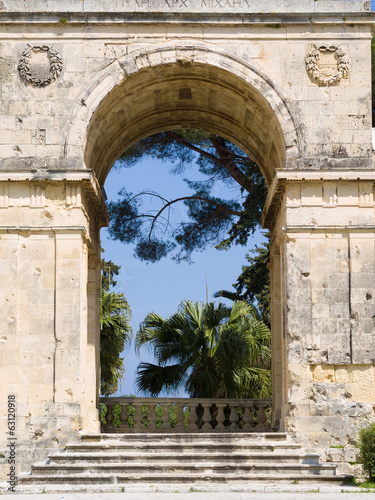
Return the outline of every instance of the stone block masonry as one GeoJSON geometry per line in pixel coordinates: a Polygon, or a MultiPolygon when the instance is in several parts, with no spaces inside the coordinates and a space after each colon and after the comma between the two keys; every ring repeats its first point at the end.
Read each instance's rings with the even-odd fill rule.
{"type": "MultiPolygon", "coordinates": [[[[375,305],[374,188],[371,113],[371,42],[374,23],[369,2],[332,0],[269,0],[69,0],[0,0],[0,480],[7,480],[8,396],[16,397],[16,473],[30,470],[31,463],[44,459],[51,450],[77,438],[79,432],[99,433],[99,353],[100,228],[109,223],[102,191],[105,179],[118,156],[131,145],[150,134],[173,128],[199,128],[216,133],[237,144],[258,164],[270,189],[263,213],[263,225],[271,230],[273,428],[285,431],[308,447],[319,449],[328,460],[333,460],[331,446],[353,444],[358,428],[374,416],[375,305]]],[[[349,462],[353,452],[347,449],[340,459],[349,462]]]]}

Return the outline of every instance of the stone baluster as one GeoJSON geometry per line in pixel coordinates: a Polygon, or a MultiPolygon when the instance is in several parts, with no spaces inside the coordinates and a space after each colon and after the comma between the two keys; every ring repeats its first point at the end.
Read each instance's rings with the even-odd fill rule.
{"type": "Polygon", "coordinates": [[[267,430],[266,427],[266,412],[265,414],[266,405],[262,404],[258,404],[257,419],[257,424],[256,431],[259,432],[267,430]]]}
{"type": "Polygon", "coordinates": [[[212,404],[211,402],[207,403],[202,401],[201,405],[203,409],[202,422],[201,430],[206,431],[212,431],[212,427],[211,420],[212,422],[211,408],[212,404]]]}
{"type": "Polygon", "coordinates": [[[114,403],[106,403],[107,409],[106,419],[107,421],[107,428],[110,429],[114,428],[113,425],[114,416],[112,412],[114,405],[114,403]]]}
{"type": "Polygon", "coordinates": [[[137,432],[142,432],[144,428],[143,429],[142,421],[143,417],[142,412],[142,407],[143,403],[135,401],[133,403],[134,407],[135,405],[135,410],[136,410],[134,415],[135,423],[133,430],[137,432]]]}
{"type": "Polygon", "coordinates": [[[231,431],[235,431],[239,429],[239,424],[238,426],[239,418],[237,411],[237,407],[232,403],[233,404],[229,404],[230,410],[230,414],[229,418],[230,422],[229,430],[231,431]]]}
{"type": "Polygon", "coordinates": [[[216,403],[217,411],[216,419],[217,423],[216,427],[215,428],[216,431],[225,431],[227,430],[224,424],[225,420],[225,417],[224,410],[227,405],[227,403],[216,403]]]}
{"type": "Polygon", "coordinates": [[[157,403],[147,403],[150,411],[149,410],[148,420],[148,424],[146,432],[154,432],[158,430],[156,424],[156,420],[157,416],[155,410],[157,403]]]}
{"type": "Polygon", "coordinates": [[[177,405],[177,413],[176,418],[177,422],[173,430],[176,432],[182,432],[187,430],[183,424],[183,422],[185,418],[184,411],[185,404],[182,402],[177,405]]]}
{"type": "Polygon", "coordinates": [[[118,402],[118,403],[120,406],[122,411],[121,412],[119,415],[120,422],[120,426],[118,427],[116,432],[121,432],[125,429],[127,428],[127,416],[125,408],[125,406],[122,402],[118,402]]]}
{"type": "Polygon", "coordinates": [[[253,409],[253,403],[246,403],[243,405],[244,407],[243,423],[244,422],[242,429],[244,431],[250,432],[254,430],[253,423],[253,416],[254,418],[253,409]]]}
{"type": "Polygon", "coordinates": [[[198,403],[190,403],[190,401],[188,405],[189,409],[188,428],[189,433],[190,432],[196,432],[199,428],[197,424],[197,411],[198,403]]]}
{"type": "Polygon", "coordinates": [[[156,429],[160,432],[167,432],[171,430],[169,423],[168,403],[158,400],[159,413],[161,408],[160,420],[158,421],[162,423],[161,424],[160,427],[156,427],[156,429]]]}
{"type": "Polygon", "coordinates": [[[160,401],[159,402],[159,406],[161,406],[163,410],[161,417],[162,421],[161,427],[159,428],[161,432],[162,431],[167,432],[171,430],[170,424],[169,423],[170,419],[169,408],[170,404],[168,402],[164,403],[160,401]]]}

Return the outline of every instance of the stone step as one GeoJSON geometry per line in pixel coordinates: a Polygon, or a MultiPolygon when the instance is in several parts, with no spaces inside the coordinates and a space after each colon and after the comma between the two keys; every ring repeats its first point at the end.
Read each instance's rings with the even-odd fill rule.
{"type": "Polygon", "coordinates": [[[127,443],[123,441],[119,442],[110,442],[106,441],[95,443],[68,443],[65,449],[69,452],[109,452],[107,451],[117,452],[123,450],[128,451],[130,446],[132,451],[139,450],[145,451],[149,450],[155,453],[175,452],[180,453],[190,452],[197,449],[209,451],[211,453],[216,451],[222,453],[228,453],[241,451],[245,452],[258,451],[271,452],[275,450],[282,452],[296,452],[301,449],[301,445],[297,443],[282,443],[278,442],[262,443],[237,444],[216,443],[212,444],[207,442],[183,443],[179,444],[161,441],[152,443],[143,443],[135,442],[127,443]]]}
{"type": "Polygon", "coordinates": [[[182,464],[177,462],[166,464],[148,464],[146,469],[142,464],[121,464],[117,463],[95,464],[60,464],[57,468],[55,464],[37,465],[32,467],[32,474],[38,476],[44,475],[47,476],[64,476],[81,475],[90,471],[90,474],[102,474],[115,475],[119,477],[121,474],[132,475],[154,474],[155,476],[160,474],[171,473],[183,474],[187,476],[198,474],[210,474],[214,475],[222,473],[235,474],[259,473],[271,475],[282,473],[310,475],[318,474],[335,475],[336,470],[336,466],[329,464],[291,464],[287,463],[283,464],[267,463],[235,464],[224,462],[220,464],[204,463],[194,463],[182,464]]]}
{"type": "MultiPolygon", "coordinates": [[[[49,456],[49,465],[56,464],[74,464],[78,462],[84,462],[88,464],[97,463],[136,462],[140,464],[147,464],[155,462],[175,462],[182,463],[187,462],[198,463],[203,462],[205,463],[210,462],[214,464],[223,462],[223,453],[213,453],[205,451],[193,453],[180,453],[177,457],[175,452],[169,453],[152,453],[142,452],[136,453],[133,452],[119,453],[115,450],[111,452],[93,453],[89,452],[83,453],[82,452],[70,453],[65,452],[49,456]]],[[[271,461],[277,459],[277,463],[289,463],[293,462],[300,463],[319,464],[319,454],[313,453],[281,453],[276,451],[240,453],[237,452],[225,453],[225,461],[228,463],[234,463],[238,462],[242,463],[271,461]]]]}
{"type": "Polygon", "coordinates": [[[195,433],[184,432],[180,433],[171,432],[167,433],[163,432],[121,433],[81,434],[81,442],[97,442],[114,441],[119,442],[124,441],[128,442],[137,441],[141,443],[159,442],[161,440],[177,443],[202,442],[207,441],[210,443],[223,443],[229,441],[234,443],[243,442],[250,442],[287,441],[288,437],[286,433],[280,432],[266,432],[262,433],[248,432],[226,432],[220,433],[199,431],[195,433]]]}
{"type": "Polygon", "coordinates": [[[230,433],[214,435],[210,433],[184,434],[158,434],[118,434],[83,435],[81,442],[68,444],[64,452],[51,454],[47,463],[34,465],[30,475],[21,475],[18,482],[22,485],[61,485],[74,487],[78,485],[149,484],[196,484],[208,482],[213,483],[246,483],[254,481],[303,482],[344,481],[350,477],[336,474],[336,464],[320,464],[318,454],[305,452],[299,443],[292,443],[284,433],[242,434],[230,433]]]}
{"type": "Polygon", "coordinates": [[[341,484],[353,477],[341,474],[337,475],[303,474],[265,474],[259,473],[231,474],[227,472],[226,473],[210,474],[168,474],[164,473],[156,475],[147,473],[141,474],[122,475],[84,474],[76,475],[72,476],[62,475],[47,476],[43,475],[36,475],[20,476],[19,481],[19,485],[55,485],[64,484],[64,491],[68,491],[69,486],[82,485],[117,484],[115,485],[130,484],[134,485],[138,483],[147,484],[194,484],[195,486],[206,483],[218,483],[247,484],[250,482],[265,482],[276,481],[279,483],[306,483],[310,484],[315,483],[333,482],[341,484]]]}

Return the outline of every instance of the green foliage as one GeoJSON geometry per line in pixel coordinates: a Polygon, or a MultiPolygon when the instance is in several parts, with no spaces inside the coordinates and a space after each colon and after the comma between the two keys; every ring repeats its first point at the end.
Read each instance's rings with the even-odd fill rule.
{"type": "Polygon", "coordinates": [[[170,418],[169,423],[172,429],[173,428],[177,425],[177,420],[178,408],[176,404],[174,402],[173,404],[169,406],[168,410],[170,418]]]}
{"type": "Polygon", "coordinates": [[[252,306],[244,302],[235,302],[231,309],[220,303],[217,307],[214,303],[195,303],[183,301],[177,312],[165,320],[155,313],[150,313],[145,319],[136,337],[137,350],[146,344],[155,355],[159,365],[142,362],[138,365],[137,385],[139,390],[156,397],[162,390],[171,391],[183,386],[191,397],[207,398],[218,397],[243,397],[256,398],[269,397],[271,389],[270,366],[270,332],[267,326],[256,318],[256,312],[252,306]]]}
{"type": "Polygon", "coordinates": [[[149,424],[149,419],[148,421],[150,410],[147,404],[145,403],[144,403],[141,409],[142,415],[142,422],[141,422],[144,428],[147,428],[149,424]]]}
{"type": "Polygon", "coordinates": [[[242,271],[237,280],[235,287],[240,298],[253,304],[256,303],[261,314],[262,319],[270,328],[271,324],[271,310],[270,287],[270,276],[268,268],[270,257],[269,240],[260,246],[257,246],[246,255],[248,265],[242,267],[242,271]]]}
{"type": "Polygon", "coordinates": [[[122,267],[115,264],[111,261],[107,261],[104,259],[102,259],[102,267],[101,286],[104,290],[108,292],[110,288],[116,286],[117,282],[114,279],[114,277],[119,275],[120,268],[122,267]]]}
{"type": "Polygon", "coordinates": [[[118,428],[121,424],[121,421],[120,416],[122,412],[122,408],[120,404],[116,402],[112,409],[112,413],[114,417],[113,422],[114,427],[118,428]]]}
{"type": "Polygon", "coordinates": [[[364,470],[368,476],[369,481],[375,481],[375,422],[365,428],[360,430],[359,437],[359,448],[360,450],[359,459],[363,466],[364,470]]]}
{"type": "MultiPolygon", "coordinates": [[[[101,379],[101,394],[108,396],[117,390],[118,382],[124,372],[123,363],[123,359],[119,357],[126,344],[130,342],[132,334],[132,330],[130,326],[130,309],[127,301],[122,293],[110,292],[102,287],[101,292],[100,337],[100,357],[101,379]]],[[[109,278],[108,287],[110,282],[109,278]]]]}
{"type": "Polygon", "coordinates": [[[268,267],[270,260],[269,239],[267,242],[255,247],[245,257],[250,265],[242,266],[242,271],[236,282],[233,286],[235,287],[235,291],[222,290],[214,294],[215,297],[223,297],[232,300],[244,300],[255,306],[259,311],[261,319],[269,328],[271,325],[271,309],[270,286],[270,277],[268,267]]]}
{"type": "Polygon", "coordinates": [[[190,193],[168,200],[158,193],[149,191],[134,194],[123,189],[119,193],[120,199],[108,203],[111,220],[109,231],[112,238],[117,239],[125,243],[135,243],[135,255],[142,260],[154,262],[171,253],[176,261],[189,260],[193,251],[200,251],[212,244],[216,244],[218,248],[226,248],[233,243],[245,245],[249,237],[260,224],[261,214],[267,191],[263,177],[258,168],[238,147],[223,138],[210,133],[198,130],[178,130],[162,132],[146,138],[134,145],[122,155],[118,164],[130,168],[146,157],[161,159],[172,166],[171,172],[180,175],[194,164],[198,166],[199,172],[207,179],[198,181],[184,178],[190,193]],[[170,213],[175,203],[183,203],[187,211],[187,218],[176,225],[171,224],[170,213]],[[218,198],[212,195],[212,189],[220,181],[226,193],[230,189],[231,199],[218,198]],[[143,201],[147,196],[160,204],[159,208],[144,211],[142,207],[143,201]],[[233,194],[237,188],[237,196],[233,194]]]}
{"type": "Polygon", "coordinates": [[[364,492],[370,493],[374,493],[375,487],[375,482],[373,481],[364,481],[366,482],[359,483],[358,486],[359,486],[365,490],[364,492]]]}
{"type": "Polygon", "coordinates": [[[126,412],[128,416],[127,422],[129,426],[129,428],[133,428],[135,424],[135,421],[134,416],[136,412],[136,409],[134,405],[133,404],[129,404],[126,409],[126,412]]]}
{"type": "Polygon", "coordinates": [[[103,403],[100,403],[100,420],[102,425],[106,425],[107,424],[106,415],[108,410],[107,406],[103,403]]]}
{"type": "Polygon", "coordinates": [[[182,422],[183,426],[187,429],[189,424],[189,419],[190,411],[189,407],[185,407],[183,411],[184,417],[183,421],[182,422]]]}
{"type": "Polygon", "coordinates": [[[162,406],[161,405],[157,405],[155,408],[155,412],[156,416],[157,417],[155,421],[157,429],[161,427],[163,422],[162,419],[163,412],[164,410],[162,406]]]}

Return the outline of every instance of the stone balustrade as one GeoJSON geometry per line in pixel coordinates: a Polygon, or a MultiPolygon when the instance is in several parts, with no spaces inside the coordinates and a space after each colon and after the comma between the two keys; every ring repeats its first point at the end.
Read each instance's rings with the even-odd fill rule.
{"type": "Polygon", "coordinates": [[[258,399],[224,399],[160,398],[109,397],[100,399],[102,432],[109,433],[170,432],[262,432],[270,430],[272,400],[258,399]]]}

